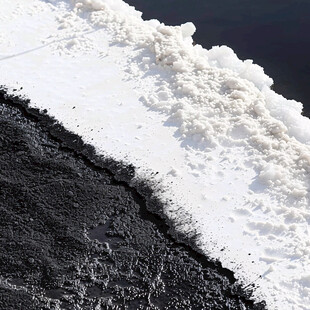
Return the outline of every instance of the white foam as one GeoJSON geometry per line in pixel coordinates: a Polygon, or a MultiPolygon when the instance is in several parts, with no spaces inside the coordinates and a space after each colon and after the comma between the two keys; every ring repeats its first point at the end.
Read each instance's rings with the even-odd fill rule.
{"type": "Polygon", "coordinates": [[[104,0],[53,1],[52,5],[36,0],[18,0],[14,3],[2,0],[7,11],[0,22],[5,30],[3,36],[10,36],[10,45],[0,39],[1,46],[6,53],[0,62],[0,70],[7,73],[0,82],[15,87],[17,82],[24,87],[24,93],[32,99],[34,104],[45,107],[69,128],[97,147],[101,151],[120,159],[126,154],[129,161],[138,166],[137,174],[149,176],[145,169],[159,172],[157,180],[171,190],[161,193],[161,199],[173,200],[166,212],[181,231],[191,235],[198,233],[200,247],[207,254],[222,261],[224,266],[232,269],[245,286],[254,281],[258,286],[254,297],[259,300],[264,298],[271,309],[306,309],[310,303],[309,274],[310,253],[309,222],[310,121],[301,116],[302,105],[292,100],[287,100],[270,89],[273,80],[265,75],[263,69],[249,60],[241,61],[230,48],[223,46],[206,50],[198,45],[193,46],[191,37],[196,28],[191,22],[177,27],[167,26],[155,20],[143,21],[140,13],[122,1],[104,0]],[[40,48],[30,53],[31,48],[40,48]],[[28,12],[34,14],[30,20],[28,12]]]}

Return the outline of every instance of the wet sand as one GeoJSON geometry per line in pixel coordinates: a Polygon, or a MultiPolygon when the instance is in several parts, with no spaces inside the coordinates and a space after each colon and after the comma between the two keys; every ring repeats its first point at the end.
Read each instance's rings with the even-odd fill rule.
{"type": "Polygon", "coordinates": [[[195,242],[173,232],[168,220],[163,218],[161,211],[164,207],[157,201],[151,198],[153,193],[145,183],[131,187],[130,183],[135,169],[109,159],[97,157],[93,148],[84,144],[79,137],[67,131],[48,115],[27,107],[29,101],[17,98],[7,98],[3,90],[0,94],[0,162],[1,166],[0,181],[0,237],[0,309],[176,309],[265,309],[264,304],[255,304],[251,299],[251,290],[244,291],[236,282],[233,273],[187,245],[195,242]]]}

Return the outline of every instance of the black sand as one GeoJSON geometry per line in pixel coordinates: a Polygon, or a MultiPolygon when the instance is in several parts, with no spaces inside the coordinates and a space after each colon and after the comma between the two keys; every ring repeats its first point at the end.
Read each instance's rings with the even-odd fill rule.
{"type": "Polygon", "coordinates": [[[93,148],[83,144],[80,138],[70,133],[46,115],[27,107],[27,101],[16,98],[6,98],[3,90],[0,94],[0,293],[0,309],[147,309],[265,309],[264,304],[255,304],[250,299],[252,293],[243,291],[236,283],[232,272],[221,267],[220,262],[213,262],[185,244],[186,240],[169,230],[169,222],[150,210],[161,210],[162,206],[156,201],[150,199],[151,192],[146,185],[131,189],[129,182],[134,174],[134,169],[103,158],[96,157],[93,148]]]}

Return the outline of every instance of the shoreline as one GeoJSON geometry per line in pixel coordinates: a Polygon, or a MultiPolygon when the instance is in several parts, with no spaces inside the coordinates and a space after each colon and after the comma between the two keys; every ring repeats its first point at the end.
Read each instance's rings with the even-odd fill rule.
{"type": "MultiPolygon", "coordinates": [[[[269,308],[290,308],[307,309],[309,284],[309,209],[310,121],[301,115],[302,104],[291,100],[287,100],[269,88],[272,81],[261,68],[250,61],[241,61],[231,48],[223,46],[205,50],[198,44],[192,45],[195,24],[187,23],[174,27],[165,25],[158,20],[144,21],[140,13],[121,0],[77,1],[54,1],[47,3],[40,0],[10,2],[5,0],[6,4],[0,18],[4,31],[1,35],[2,56],[6,56],[0,64],[3,73],[1,84],[7,86],[7,93],[32,99],[28,106],[46,111],[67,129],[94,147],[98,154],[134,165],[135,178],[128,180],[131,186],[139,186],[139,180],[146,180],[153,190],[152,196],[163,202],[161,213],[168,217],[176,232],[183,232],[191,246],[195,241],[199,252],[221,262],[222,266],[232,271],[245,288],[254,284],[253,298],[257,301],[265,300],[269,308]]],[[[108,224],[104,222],[97,230],[105,232],[108,224]]],[[[155,212],[157,208],[150,203],[149,210],[155,212]]],[[[70,145],[71,135],[62,146],[70,145]]],[[[57,136],[61,127],[52,129],[57,136]]]]}
{"type": "MultiPolygon", "coordinates": [[[[165,221],[152,213],[146,207],[148,199],[128,184],[133,175],[133,167],[126,167],[120,163],[96,157],[93,147],[86,144],[76,135],[69,132],[47,115],[27,106],[29,101],[16,98],[6,98],[3,90],[0,97],[2,109],[1,120],[2,134],[2,153],[0,160],[11,157],[4,170],[1,182],[3,201],[2,210],[5,214],[2,235],[7,235],[1,245],[2,249],[1,287],[0,302],[8,309],[16,309],[18,301],[24,303],[24,310],[39,306],[45,309],[53,309],[58,304],[63,309],[87,309],[101,302],[103,306],[115,305],[133,307],[153,305],[153,309],[167,309],[175,307],[201,307],[225,309],[228,304],[238,309],[264,309],[263,304],[256,304],[250,299],[250,290],[243,291],[233,278],[233,273],[187,246],[176,241],[165,221]],[[99,197],[104,193],[110,199],[102,201],[99,197]],[[21,194],[15,196],[10,193],[18,188],[21,194]],[[10,144],[17,148],[10,154],[10,144]],[[137,262],[128,267],[128,260],[137,262]],[[82,205],[84,200],[89,201],[89,206],[82,205]],[[37,180],[39,166],[41,180],[37,180]],[[61,207],[56,203],[64,202],[61,207]],[[55,196],[49,196],[53,190],[55,196]],[[79,273],[71,271],[80,269],[79,273]],[[100,191],[95,190],[100,185],[100,191]]],[[[146,194],[147,184],[143,190],[146,194]]]]}

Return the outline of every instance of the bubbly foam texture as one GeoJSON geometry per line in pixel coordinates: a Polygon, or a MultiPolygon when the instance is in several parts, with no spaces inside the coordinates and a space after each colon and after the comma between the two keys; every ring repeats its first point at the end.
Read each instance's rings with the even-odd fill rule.
{"type": "MultiPolygon", "coordinates": [[[[191,22],[177,27],[167,26],[154,20],[143,21],[140,14],[121,1],[88,1],[73,1],[77,14],[93,9],[88,16],[89,20],[94,26],[105,27],[112,33],[115,41],[131,45],[141,50],[133,61],[126,63],[128,78],[142,78],[145,73],[159,66],[168,77],[162,79],[156,90],[146,91],[140,98],[143,103],[152,109],[166,113],[172,123],[178,127],[178,134],[181,139],[202,153],[202,166],[194,172],[201,173],[201,167],[210,160],[208,151],[220,147],[225,147],[223,152],[227,160],[233,162],[235,154],[229,150],[235,147],[242,148],[246,160],[236,167],[243,170],[250,166],[258,174],[257,185],[270,200],[259,199],[260,195],[253,190],[252,194],[245,198],[251,207],[244,211],[249,213],[247,228],[250,234],[262,236],[261,239],[280,239],[279,244],[268,250],[270,255],[262,256],[261,260],[273,265],[280,262],[288,268],[291,260],[298,259],[304,273],[310,261],[308,224],[310,219],[309,206],[310,138],[310,121],[301,115],[302,105],[294,100],[287,100],[270,89],[274,81],[265,74],[263,68],[254,64],[251,60],[241,61],[229,47],[217,46],[207,50],[198,45],[193,46],[192,36],[196,28],[191,22]],[[255,216],[251,216],[254,208],[259,208],[265,215],[263,222],[255,216]],[[153,57],[145,57],[144,50],[151,51],[153,57]]],[[[279,291],[289,289],[294,290],[298,297],[293,301],[288,297],[286,302],[298,302],[302,310],[309,301],[308,274],[301,278],[297,273],[281,279],[281,283],[277,283],[279,291]]],[[[188,165],[196,164],[189,160],[188,165]]],[[[279,302],[272,305],[279,307],[279,302]]],[[[175,221],[182,222],[182,218],[175,221]]]]}
{"type": "MultiPolygon", "coordinates": [[[[254,154],[248,157],[259,172],[260,181],[270,186],[270,191],[276,188],[277,196],[308,198],[308,177],[310,160],[308,144],[310,140],[310,121],[301,115],[301,104],[292,100],[287,100],[269,89],[273,80],[265,75],[262,68],[248,60],[244,61],[239,60],[232,50],[226,46],[213,48],[208,51],[198,45],[192,46],[192,36],[196,28],[191,22],[175,27],[166,26],[157,22],[143,22],[140,14],[121,1],[85,0],[83,1],[73,1],[77,11],[93,9],[95,11],[88,16],[93,25],[104,26],[115,32],[116,41],[132,44],[140,48],[149,48],[154,54],[157,63],[171,72],[170,83],[162,82],[157,92],[142,96],[141,101],[151,107],[167,113],[179,126],[179,131],[183,139],[190,138],[200,147],[206,148],[221,144],[242,145],[254,154]]],[[[128,71],[134,75],[139,75],[141,70],[133,67],[128,71]]],[[[146,64],[145,68],[149,69],[153,64],[148,64],[149,60],[142,57],[141,62],[146,64]]],[[[297,205],[307,207],[307,201],[300,200],[297,205]]]]}

